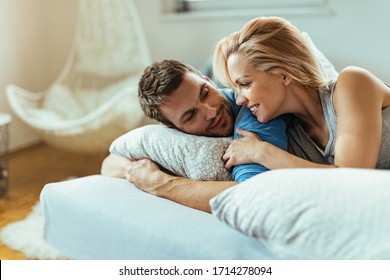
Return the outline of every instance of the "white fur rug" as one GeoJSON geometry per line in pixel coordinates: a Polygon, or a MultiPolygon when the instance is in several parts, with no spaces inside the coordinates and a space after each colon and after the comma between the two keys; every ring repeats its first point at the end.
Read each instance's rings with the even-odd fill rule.
{"type": "Polygon", "coordinates": [[[31,213],[23,220],[12,223],[3,228],[0,233],[0,239],[4,244],[13,249],[22,252],[27,257],[31,259],[47,259],[51,260],[62,259],[70,259],[56,249],[46,243],[43,238],[43,230],[44,218],[39,201],[32,209],[31,213]]]}

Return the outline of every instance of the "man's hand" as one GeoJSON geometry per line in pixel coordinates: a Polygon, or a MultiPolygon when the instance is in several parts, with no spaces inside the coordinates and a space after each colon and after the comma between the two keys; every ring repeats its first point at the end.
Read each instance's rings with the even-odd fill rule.
{"type": "Polygon", "coordinates": [[[125,171],[125,177],[128,181],[132,183],[138,188],[146,192],[159,196],[163,196],[164,191],[163,189],[164,185],[168,182],[168,178],[165,173],[161,171],[157,165],[152,161],[148,159],[140,159],[142,160],[130,161],[126,164],[125,171]]]}
{"type": "Polygon", "coordinates": [[[103,162],[101,171],[102,175],[122,178],[126,178],[130,182],[140,189],[157,196],[166,198],[189,207],[208,212],[211,212],[209,201],[211,198],[224,190],[236,184],[236,182],[230,181],[196,181],[186,178],[178,177],[168,173],[164,170],[160,170],[157,164],[148,159],[143,159],[135,161],[110,154],[103,162]]]}

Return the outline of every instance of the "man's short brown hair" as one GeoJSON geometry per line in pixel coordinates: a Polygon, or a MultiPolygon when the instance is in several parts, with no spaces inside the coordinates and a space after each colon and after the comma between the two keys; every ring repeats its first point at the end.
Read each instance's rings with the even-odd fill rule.
{"type": "Polygon", "coordinates": [[[192,67],[175,60],[165,60],[158,62],[156,62],[146,68],[138,84],[138,95],[140,104],[144,114],[148,117],[156,120],[165,124],[174,125],[161,114],[160,107],[165,101],[180,85],[186,72],[192,72],[197,73],[197,71],[192,67]]]}

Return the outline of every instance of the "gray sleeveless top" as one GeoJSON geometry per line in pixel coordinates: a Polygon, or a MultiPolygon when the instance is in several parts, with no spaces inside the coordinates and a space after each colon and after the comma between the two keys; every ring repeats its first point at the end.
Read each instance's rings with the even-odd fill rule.
{"type": "MultiPolygon", "coordinates": [[[[331,81],[323,88],[318,91],[322,106],[327,125],[329,130],[329,140],[324,150],[318,147],[308,136],[296,118],[292,122],[288,129],[288,135],[289,143],[295,155],[314,162],[325,164],[334,164],[334,155],[336,132],[337,119],[335,110],[333,104],[333,94],[336,81],[331,81]]],[[[382,110],[382,141],[380,153],[376,168],[381,169],[390,169],[390,106],[382,110]]]]}

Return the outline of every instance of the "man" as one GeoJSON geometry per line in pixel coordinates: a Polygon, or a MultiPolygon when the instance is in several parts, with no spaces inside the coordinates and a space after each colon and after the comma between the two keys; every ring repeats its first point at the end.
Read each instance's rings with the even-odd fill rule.
{"type": "MultiPolygon", "coordinates": [[[[277,119],[264,124],[258,122],[248,109],[235,105],[235,93],[229,89],[218,90],[209,78],[203,76],[193,68],[189,66],[174,60],[165,60],[153,64],[145,69],[144,73],[139,82],[139,100],[145,115],[168,126],[190,134],[214,137],[219,137],[232,135],[234,127],[252,131],[258,134],[261,139],[272,143],[287,150],[286,124],[282,119],[277,119]]],[[[217,194],[230,187],[254,175],[267,170],[263,166],[256,164],[249,164],[233,167],[232,176],[235,181],[196,181],[171,175],[160,170],[156,164],[147,159],[132,161],[111,154],[103,161],[101,174],[116,177],[124,177],[139,188],[149,193],[172,200],[187,206],[204,211],[210,212],[209,200],[217,194]]],[[[234,137],[239,137],[236,133],[234,137]]]]}

